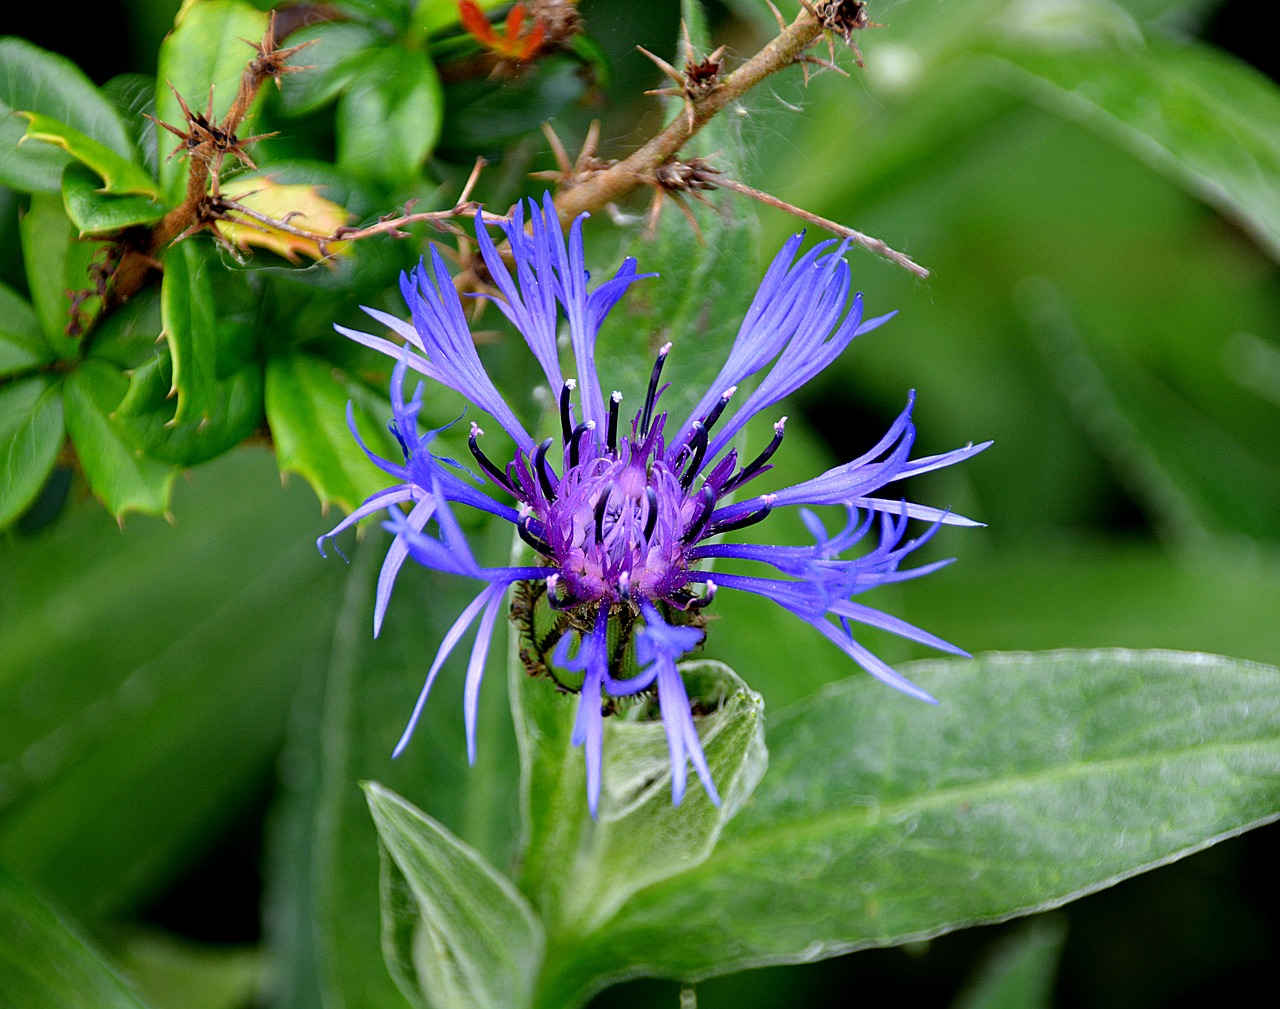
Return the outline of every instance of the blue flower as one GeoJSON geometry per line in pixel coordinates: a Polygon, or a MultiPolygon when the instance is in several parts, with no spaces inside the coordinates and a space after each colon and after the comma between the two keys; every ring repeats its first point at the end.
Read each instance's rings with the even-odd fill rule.
{"type": "Polygon", "coordinates": [[[365,453],[395,480],[318,541],[330,539],[365,516],[388,509],[394,539],[380,571],[373,628],[379,632],[396,575],[408,556],[430,568],[474,579],[484,586],[444,636],[395,755],[407,745],[437,673],[472,624],[480,620],[467,669],[464,707],[469,758],[474,762],[478,691],[495,623],[514,584],[557,618],[544,670],[557,679],[582,674],[573,742],[585,748],[589,808],[595,816],[600,788],[603,713],[611,699],[656,690],[670,750],[673,802],[682,800],[690,762],[713,803],[719,800],[676,661],[704,640],[702,611],[724,587],[765,596],[811,625],[874,676],[924,701],[933,699],[859,644],[851,624],[871,626],[956,654],[963,651],[897,618],[853,601],[865,589],[929,573],[945,561],[905,570],[901,563],[942,525],[978,524],[942,510],[877,495],[890,483],[967,459],[985,444],[913,460],[912,398],[878,444],[858,458],[795,486],[751,496],[745,489],[767,471],[785,436],[785,417],[776,423],[770,444],[745,463],[731,444],[748,421],[806,383],[834,361],[854,338],[883,324],[891,315],[864,320],[860,293],[852,297],[844,243],[824,242],[801,254],[802,234],[789,239],[768,268],[717,379],[686,418],[659,409],[669,344],[660,349],[641,408],[624,424],[621,392],[605,396],[595,365],[596,334],[605,317],[639,275],[629,257],[614,277],[589,290],[579,217],[565,239],[549,196],[529,206],[529,233],[519,205],[502,226],[515,271],[509,270],[478,214],[476,224],[478,247],[498,293],[491,299],[522,335],[558,398],[560,437],[536,442],[497,391],[477,354],[457,292],[437,250],[400,283],[411,320],[365,308],[404,342],[338,327],[339,332],[394,359],[391,429],[404,455],[399,463],[365,453]],[[502,467],[480,445],[483,429],[472,422],[468,447],[483,478],[430,450],[438,430],[418,431],[422,387],[407,401],[404,392],[409,369],[458,392],[501,427],[514,444],[511,461],[502,467]],[[476,560],[452,512],[460,504],[510,521],[535,557],[528,565],[485,567],[476,560]],[[797,506],[815,541],[812,546],[770,546],[724,541],[724,535],[759,522],[783,506],[797,506]],[[778,578],[709,570],[710,561],[754,561],[774,568],[778,578]],[[848,524],[833,536],[805,506],[838,505],[847,510],[848,524]],[[576,377],[565,378],[556,339],[564,318],[576,377]],[[905,539],[910,520],[930,523],[923,536],[905,539]],[[730,408],[740,386],[762,375],[737,408],[730,408]],[[623,675],[626,648],[632,648],[634,673],[623,675]],[[487,477],[502,499],[477,489],[487,477]]]}

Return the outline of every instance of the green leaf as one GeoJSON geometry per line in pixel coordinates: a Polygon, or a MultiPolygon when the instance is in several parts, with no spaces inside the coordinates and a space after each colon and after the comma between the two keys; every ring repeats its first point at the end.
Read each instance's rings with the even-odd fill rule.
{"type": "Polygon", "coordinates": [[[339,101],[336,126],[339,167],[359,177],[370,177],[394,186],[416,180],[439,136],[443,113],[443,94],[435,68],[421,51],[411,51],[393,44],[351,62],[354,77],[339,101]]]}
{"type": "Polygon", "coordinates": [[[1051,1009],[1054,980],[1066,935],[1065,921],[1060,918],[1041,916],[1033,919],[1017,932],[1001,942],[968,988],[955,1003],[955,1009],[1051,1009]]]}
{"type": "Polygon", "coordinates": [[[207,258],[198,244],[189,241],[179,243],[168,250],[165,256],[165,270],[161,288],[161,312],[163,331],[172,355],[172,377],[178,404],[173,418],[175,423],[206,420],[217,407],[214,394],[217,364],[217,320],[207,258]]]}
{"type": "Polygon", "coordinates": [[[532,71],[509,82],[479,81],[462,81],[450,84],[444,95],[446,131],[440,137],[440,148],[458,156],[475,152],[498,154],[506,141],[536,130],[541,122],[554,118],[583,95],[586,85],[581,72],[582,64],[578,59],[567,56],[553,55],[537,61],[532,71]]]}
{"type": "Polygon", "coordinates": [[[108,80],[101,88],[103,96],[111,102],[121,119],[135,151],[135,158],[153,178],[158,178],[159,166],[157,127],[153,119],[156,109],[156,79],[154,75],[139,73],[122,73],[108,80]]]}
{"type": "Polygon", "coordinates": [[[57,381],[51,376],[37,376],[0,386],[0,529],[19,516],[35,498],[52,469],[64,439],[64,423],[62,394],[57,381]]]}
{"type": "Polygon", "coordinates": [[[20,296],[7,285],[0,281],[0,378],[22,373],[53,361],[53,356],[43,336],[39,322],[29,302],[20,296]]]}
{"type": "Polygon", "coordinates": [[[62,193],[67,215],[78,230],[80,237],[114,234],[131,227],[154,224],[166,214],[166,208],[162,203],[144,196],[110,196],[101,194],[98,176],[87,167],[77,162],[71,162],[63,172],[62,193]]]}
{"type": "MultiPolygon", "coordinates": [[[[392,753],[441,639],[474,595],[475,584],[409,563],[400,571],[382,634],[374,641],[372,623],[377,577],[391,538],[375,524],[357,545],[349,569],[333,556],[326,562],[345,585],[328,665],[313,680],[291,728],[291,769],[284,798],[273,818],[272,854],[271,943],[281,976],[281,1007],[312,1009],[326,998],[349,1009],[380,1009],[406,1005],[383,960],[377,833],[358,783],[375,775],[423,807],[492,864],[504,864],[512,850],[517,769],[504,677],[492,677],[480,692],[477,763],[468,767],[463,729],[463,661],[456,656],[440,675],[411,745],[393,762],[392,753]]],[[[505,551],[509,534],[503,523],[502,542],[472,542],[480,556],[490,547],[505,551]]]]}
{"type": "Polygon", "coordinates": [[[52,908],[4,870],[0,868],[0,1009],[144,1009],[144,1005],[95,949],[52,908]]]}
{"type": "Polygon", "coordinates": [[[173,467],[145,457],[113,415],[127,391],[128,379],[105,361],[87,360],[67,378],[65,395],[67,428],[91,487],[113,515],[119,518],[132,511],[159,515],[166,511],[176,471],[173,467]]]}
{"type": "Polygon", "coordinates": [[[547,961],[553,980],[538,1002],[550,1006],[558,996],[557,958],[568,956],[584,937],[599,932],[633,893],[662,879],[696,867],[708,858],[724,826],[749,798],[769,762],[763,735],[763,702],[725,666],[711,662],[689,662],[680,667],[692,700],[710,713],[695,720],[708,764],[723,802],[714,806],[698,782],[693,780],[680,807],[672,805],[670,756],[665,733],[656,705],[645,704],[606,721],[599,821],[592,821],[587,805],[583,751],[570,743],[578,698],[556,690],[548,679],[530,677],[518,657],[513,657],[509,679],[522,762],[521,795],[525,826],[519,883],[547,924],[552,950],[547,961]]]}
{"type": "Polygon", "coordinates": [[[34,194],[29,209],[19,222],[24,263],[33,306],[49,344],[62,359],[73,360],[80,355],[80,342],[77,337],[89,326],[101,309],[101,298],[95,294],[83,298],[74,313],[70,294],[74,292],[81,298],[96,286],[89,278],[89,268],[99,246],[77,240],[60,198],[54,195],[34,194]]]}
{"type": "Polygon", "coordinates": [[[1280,194],[1273,182],[1280,170],[1280,89],[1260,72],[1210,47],[1153,40],[1144,46],[1071,48],[1027,46],[1014,38],[1014,44],[998,48],[999,57],[1013,73],[1013,80],[1035,99],[1114,140],[1156,170],[1162,172],[1241,224],[1274,257],[1280,257],[1280,194]]]}
{"type": "Polygon", "coordinates": [[[706,863],[637,893],[606,929],[584,942],[561,970],[563,1004],[577,1004],[587,977],[621,973],[619,964],[645,964],[644,973],[695,979],[759,964],[809,961],[864,947],[888,945],[1053,907],[1276,818],[1280,803],[1280,669],[1203,655],[1156,652],[1099,651],[987,656],[978,660],[920,663],[903,671],[944,700],[941,708],[921,705],[861,676],[834,684],[771,720],[771,771],[706,863]]]}
{"type": "Polygon", "coordinates": [[[421,992],[421,1004],[436,1009],[521,1009],[531,1003],[533,984],[541,964],[545,940],[542,925],[515,886],[485,862],[481,856],[411,804],[373,781],[364,786],[371,813],[377,826],[383,853],[384,952],[394,976],[408,997],[421,992]]]}
{"type": "Polygon", "coordinates": [[[38,884],[67,909],[86,917],[119,916],[150,902],[261,799],[261,788],[272,780],[297,686],[323,674],[342,566],[322,564],[313,542],[322,525],[311,493],[300,484],[283,490],[268,453],[257,449],[232,453],[194,472],[173,494],[174,523],[135,518],[122,530],[95,502],[81,501],[38,535],[0,541],[0,810],[0,861],[38,884]]]}
{"type": "Polygon", "coordinates": [[[22,116],[29,121],[23,141],[35,141],[48,143],[60,148],[101,177],[103,184],[99,191],[111,195],[140,195],[154,197],[159,195],[157,184],[143,168],[128,158],[122,156],[101,143],[60,121],[36,112],[22,112],[22,116]]]}
{"type": "Polygon", "coordinates": [[[250,362],[226,378],[219,378],[211,388],[211,413],[177,423],[172,388],[172,360],[167,353],[147,360],[132,372],[128,391],[115,412],[116,420],[129,432],[129,437],[153,459],[183,466],[195,465],[213,458],[234,447],[258,429],[263,419],[263,368],[258,362],[250,362]]]}
{"type": "Polygon", "coordinates": [[[90,335],[89,356],[113,363],[125,371],[130,371],[164,352],[160,338],[161,330],[160,293],[155,287],[147,287],[124,304],[116,308],[97,324],[90,335]]]}
{"type": "Polygon", "coordinates": [[[316,111],[337,97],[357,75],[372,49],[385,42],[385,36],[369,25],[360,23],[322,22],[302,28],[289,36],[288,44],[292,46],[315,41],[298,56],[310,69],[290,76],[279,97],[281,111],[287,116],[297,116],[316,111]]]}
{"type": "Polygon", "coordinates": [[[275,443],[277,459],[281,472],[297,472],[310,483],[323,503],[334,502],[350,513],[368,496],[387,485],[387,478],[372,465],[351,434],[346,421],[347,403],[353,401],[357,425],[370,447],[386,458],[397,458],[398,451],[385,432],[390,405],[383,417],[373,418],[361,406],[368,393],[344,377],[333,366],[310,355],[299,353],[269,360],[266,370],[265,410],[275,443]]]}
{"type": "Polygon", "coordinates": [[[12,111],[36,112],[67,125],[122,158],[129,159],[132,150],[125,131],[113,107],[71,61],[16,37],[0,37],[0,183],[21,191],[57,193],[63,169],[72,158],[64,151],[48,145],[31,143],[18,145],[26,126],[12,111]]]}
{"type": "MultiPolygon", "coordinates": [[[[212,88],[213,104],[212,120],[221,122],[236,95],[242,74],[255,51],[251,46],[263,37],[268,17],[241,0],[204,0],[184,5],[178,16],[175,27],[161,45],[158,58],[157,118],[183,129],[185,119],[173,91],[181,95],[193,112],[206,113],[212,88]]],[[[167,194],[175,199],[181,195],[187,171],[187,159],[176,156],[160,161],[160,180],[167,194]]]]}
{"type": "Polygon", "coordinates": [[[258,949],[224,944],[212,945],[197,944],[157,930],[142,928],[131,932],[114,952],[121,965],[142,995],[161,1009],[240,1009],[251,1004],[266,984],[265,958],[258,949]]]}

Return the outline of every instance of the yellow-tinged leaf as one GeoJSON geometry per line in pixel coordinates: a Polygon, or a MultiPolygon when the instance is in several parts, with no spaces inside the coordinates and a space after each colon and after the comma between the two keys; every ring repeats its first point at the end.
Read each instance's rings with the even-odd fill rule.
{"type": "Polygon", "coordinates": [[[323,240],[348,221],[350,214],[344,207],[321,196],[317,184],[284,184],[259,176],[238,179],[223,189],[222,195],[262,216],[287,227],[283,228],[246,214],[234,215],[234,219],[220,222],[217,226],[222,237],[245,250],[256,245],[297,263],[300,254],[331,264],[332,259],[346,250],[348,242],[323,240]]]}

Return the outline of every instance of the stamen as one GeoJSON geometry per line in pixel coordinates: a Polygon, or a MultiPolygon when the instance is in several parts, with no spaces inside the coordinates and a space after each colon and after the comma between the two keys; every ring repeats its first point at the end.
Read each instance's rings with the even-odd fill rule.
{"type": "Polygon", "coordinates": [[[620,573],[618,580],[618,590],[620,599],[624,602],[630,602],[631,598],[630,587],[630,572],[624,571],[620,573]]]}
{"type": "Polygon", "coordinates": [[[513,485],[504,474],[485,454],[478,446],[478,436],[484,434],[483,430],[476,424],[472,423],[469,438],[469,449],[484,472],[497,484],[509,492],[513,497],[520,498],[513,485]]]}
{"type": "Polygon", "coordinates": [[[548,502],[555,500],[556,494],[553,475],[546,460],[547,453],[553,443],[553,439],[547,438],[535,451],[533,461],[533,467],[544,496],[548,502]]]}
{"type": "Polygon", "coordinates": [[[690,543],[697,542],[701,537],[702,531],[710,517],[715,506],[717,498],[714,488],[704,483],[698,493],[698,508],[681,538],[681,543],[690,543]]]}
{"type": "Polygon", "coordinates": [[[601,492],[594,509],[594,518],[597,543],[603,543],[604,537],[604,521],[608,504],[614,486],[610,482],[601,492]]]}
{"type": "Polygon", "coordinates": [[[546,531],[540,523],[536,523],[539,528],[536,532],[532,527],[536,521],[530,513],[518,518],[516,525],[517,531],[522,540],[537,552],[549,557],[553,555],[552,546],[539,534],[546,531]]]}
{"type": "Polygon", "coordinates": [[[660,378],[666,358],[672,348],[672,344],[669,342],[660,349],[652,371],[645,402],[639,431],[639,435],[643,437],[647,435],[653,414],[653,409],[658,395],[660,378]]]}
{"type": "Polygon", "coordinates": [[[784,415],[774,426],[774,436],[770,443],[761,453],[758,457],[725,483],[721,493],[727,493],[737,487],[742,485],[761,473],[768,461],[782,443],[785,431],[785,425],[788,418],[784,415]]]}
{"type": "Polygon", "coordinates": [[[571,394],[576,387],[576,381],[572,379],[567,379],[564,384],[560,393],[559,406],[562,429],[562,444],[567,447],[572,436],[573,429],[570,399],[571,394]]]}
{"type": "Polygon", "coordinates": [[[695,610],[699,610],[706,607],[712,602],[716,595],[718,588],[713,580],[709,579],[705,582],[706,589],[703,595],[699,597],[695,596],[689,603],[689,609],[695,610]]]}
{"type": "Polygon", "coordinates": [[[658,499],[655,489],[650,486],[645,488],[648,507],[643,534],[644,541],[648,543],[656,526],[658,515],[658,499]]]}
{"type": "Polygon", "coordinates": [[[688,491],[702,464],[708,445],[707,427],[700,422],[694,422],[690,439],[692,457],[686,470],[680,480],[680,484],[683,490],[688,491]]]}
{"type": "Polygon", "coordinates": [[[706,531],[706,538],[726,532],[748,527],[761,521],[771,512],[775,498],[771,493],[761,498],[762,504],[760,508],[737,518],[710,524],[706,531]]]}
{"type": "Polygon", "coordinates": [[[588,421],[575,428],[568,443],[569,449],[569,468],[577,467],[579,463],[581,442],[584,436],[595,429],[595,421],[588,421]]]}
{"type": "Polygon", "coordinates": [[[702,422],[708,433],[723,413],[730,400],[736,391],[737,385],[727,388],[722,394],[720,399],[717,403],[709,412],[702,422]]]}
{"type": "Polygon", "coordinates": [[[617,455],[617,435],[620,405],[622,400],[622,393],[614,390],[610,399],[606,446],[610,455],[617,455]]]}

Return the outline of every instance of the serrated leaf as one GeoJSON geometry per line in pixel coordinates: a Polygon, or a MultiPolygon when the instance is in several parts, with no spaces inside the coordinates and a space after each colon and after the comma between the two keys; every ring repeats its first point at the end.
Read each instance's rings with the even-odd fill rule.
{"type": "Polygon", "coordinates": [[[79,334],[84,332],[101,310],[101,298],[92,291],[89,268],[99,247],[91,243],[78,241],[59,196],[38,193],[32,196],[29,209],[19,222],[24,265],[33,306],[49,345],[63,360],[74,360],[80,353],[79,334]],[[76,294],[78,303],[73,305],[71,294],[76,294]]]}
{"type": "Polygon", "coordinates": [[[117,973],[63,917],[6,871],[0,868],[0,1009],[146,1009],[117,973]]]}
{"type": "Polygon", "coordinates": [[[108,314],[92,331],[88,351],[89,356],[113,363],[126,372],[163,353],[164,349],[161,334],[160,291],[154,287],[147,287],[108,314]]]}
{"type": "Polygon", "coordinates": [[[62,394],[59,384],[52,376],[36,376],[0,386],[0,529],[17,518],[35,498],[55,464],[65,434],[62,394]]]}
{"type": "Polygon", "coordinates": [[[158,186],[144,168],[63,122],[37,112],[21,112],[22,117],[29,121],[26,132],[21,142],[42,142],[51,144],[64,150],[73,158],[90,169],[102,179],[101,193],[115,195],[140,195],[154,197],[159,195],[158,186]]]}
{"type": "Polygon", "coordinates": [[[336,125],[338,166],[356,176],[373,178],[393,186],[415,181],[440,134],[444,99],[436,69],[421,51],[411,51],[396,45],[389,45],[356,61],[356,73],[339,101],[336,125]]]}
{"type": "Polygon", "coordinates": [[[1244,226],[1273,257],[1280,257],[1280,194],[1273,182],[1280,171],[1280,89],[1259,72],[1211,47],[1157,41],[1124,47],[1044,48],[1019,43],[998,48],[999,59],[1013,72],[1013,80],[1034,98],[1105,135],[1244,226]]]}
{"type": "Polygon", "coordinates": [[[20,296],[6,284],[0,281],[0,378],[21,373],[52,361],[54,357],[42,334],[40,324],[30,303],[20,296]]]}
{"type": "Polygon", "coordinates": [[[387,416],[374,419],[361,409],[357,389],[333,366],[313,356],[297,353],[269,360],[266,369],[265,407],[281,472],[296,472],[310,483],[323,503],[334,502],[350,513],[368,496],[386,485],[386,477],[373,467],[348,430],[346,418],[347,402],[356,401],[355,417],[366,443],[389,459],[397,454],[386,433],[387,416]]]}
{"type": "MultiPolygon", "coordinates": [[[[194,112],[206,113],[211,92],[213,97],[213,120],[220,121],[228,110],[236,94],[242,74],[255,51],[250,45],[262,39],[267,23],[267,15],[241,0],[204,0],[198,3],[187,3],[180,12],[174,28],[161,45],[158,58],[157,118],[183,129],[184,117],[174,93],[175,88],[194,112]]],[[[160,180],[168,195],[175,198],[180,195],[187,172],[187,160],[179,156],[160,160],[160,180]]],[[[161,156],[168,154],[162,142],[161,156]]],[[[164,137],[176,139],[165,130],[164,137]]]]}
{"type": "MultiPolygon", "coordinates": [[[[314,184],[286,184],[264,176],[245,176],[224,187],[223,194],[252,210],[278,221],[284,221],[296,228],[322,236],[329,235],[348,222],[351,216],[344,207],[321,196],[319,186],[314,184]]],[[[300,254],[333,266],[332,257],[342,255],[351,243],[340,241],[327,242],[323,252],[318,240],[290,233],[248,217],[234,214],[218,225],[219,234],[244,250],[256,246],[272,251],[294,263],[300,262],[300,254]]]]}
{"type": "Polygon", "coordinates": [[[139,73],[122,73],[108,80],[101,88],[102,94],[115,108],[133,145],[136,159],[152,178],[158,178],[159,166],[157,127],[153,119],[156,103],[156,79],[154,75],[139,73]]]}
{"type": "Polygon", "coordinates": [[[127,391],[128,381],[117,369],[103,361],[90,359],[84,362],[67,379],[65,396],[67,428],[90,486],[114,516],[121,518],[130,511],[161,515],[166,511],[176,471],[173,467],[146,457],[112,415],[127,391]]]}
{"type": "Polygon", "coordinates": [[[115,418],[135,443],[153,459],[182,466],[192,466],[213,458],[233,448],[259,428],[263,419],[263,369],[259,362],[250,362],[227,377],[216,380],[211,389],[211,413],[179,422],[175,418],[175,403],[170,394],[172,386],[172,361],[168,354],[149,359],[132,371],[128,392],[115,412],[115,418]]]}
{"type": "Polygon", "coordinates": [[[529,1005],[546,943],[542,925],[515,886],[440,824],[374,781],[363,786],[383,849],[382,893],[385,955],[401,989],[417,1003],[437,1009],[520,1009],[529,1005]]]}
{"type": "Polygon", "coordinates": [[[73,162],[64,170],[62,182],[62,196],[68,217],[78,230],[80,237],[115,234],[127,228],[157,223],[168,210],[162,203],[145,196],[111,196],[100,193],[99,177],[83,164],[73,162]]]}
{"type": "MultiPolygon", "coordinates": [[[[714,662],[688,662],[679,666],[691,696],[712,712],[695,720],[706,758],[723,803],[718,808],[695,783],[678,807],[672,804],[670,756],[664,728],[656,710],[645,710],[646,721],[612,718],[605,725],[602,789],[598,822],[590,817],[586,799],[585,764],[581,748],[570,745],[578,698],[556,691],[547,679],[530,677],[513,650],[509,678],[521,755],[521,800],[525,826],[519,883],[547,924],[556,951],[562,951],[601,929],[633,893],[656,881],[697,866],[709,856],[721,832],[755,788],[769,760],[763,737],[763,701],[726,667],[714,662]]],[[[547,966],[554,974],[557,964],[553,956],[547,966]]]]}
{"type": "Polygon", "coordinates": [[[196,242],[186,241],[170,247],[164,258],[165,269],[161,287],[161,304],[162,332],[171,350],[173,390],[178,403],[173,418],[175,423],[208,418],[216,408],[214,386],[217,376],[217,333],[218,321],[209,274],[210,265],[203,249],[196,242]]]}
{"type": "MultiPolygon", "coordinates": [[[[863,678],[841,681],[775,717],[770,726],[771,771],[705,864],[636,894],[606,929],[578,948],[561,970],[569,979],[614,973],[620,963],[643,963],[647,974],[695,978],[766,963],[803,962],[869,946],[888,945],[1056,906],[1276,818],[1280,802],[1280,669],[1205,655],[1153,652],[1099,651],[986,656],[972,661],[918,663],[903,671],[945,700],[940,708],[923,706],[863,678]]],[[[578,1003],[570,982],[561,988],[562,1004],[578,1003]]]]}
{"type": "Polygon", "coordinates": [[[342,567],[322,565],[313,541],[323,525],[310,492],[300,484],[283,490],[268,453],[257,448],[229,454],[183,479],[173,495],[174,523],[134,518],[121,530],[96,502],[80,501],[39,535],[0,541],[0,805],[0,861],[38,884],[70,911],[88,918],[121,917],[149,903],[259,799],[255,784],[271,781],[297,686],[323,672],[342,567]]]}
{"type": "Polygon", "coordinates": [[[71,159],[67,153],[49,145],[30,144],[18,145],[27,125],[11,112],[23,111],[41,114],[64,123],[122,158],[129,158],[131,150],[127,135],[112,105],[98,91],[92,83],[71,61],[16,37],[0,37],[0,183],[21,191],[57,193],[63,168],[71,159]]]}

